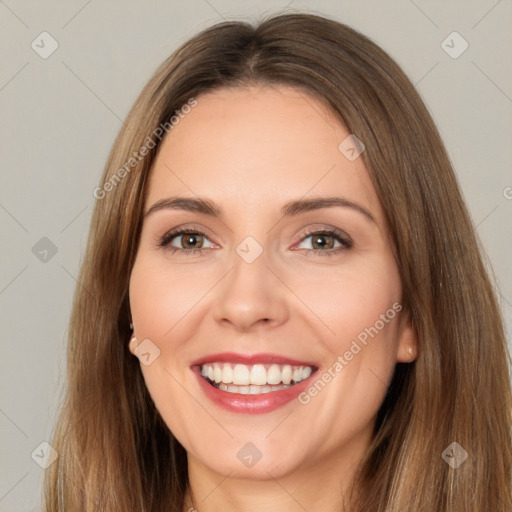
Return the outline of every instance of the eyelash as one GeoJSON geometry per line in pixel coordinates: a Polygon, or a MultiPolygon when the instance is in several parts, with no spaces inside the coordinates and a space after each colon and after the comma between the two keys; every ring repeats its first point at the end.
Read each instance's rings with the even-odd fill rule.
{"type": "MultiPolygon", "coordinates": [[[[300,241],[301,242],[313,235],[328,236],[332,236],[342,244],[342,246],[335,249],[325,250],[309,249],[305,249],[306,254],[315,253],[322,256],[334,256],[353,247],[353,242],[347,237],[337,230],[325,229],[313,230],[304,234],[300,241]]],[[[166,234],[159,240],[158,247],[167,247],[174,238],[180,235],[189,233],[205,236],[207,239],[206,235],[197,229],[191,228],[183,228],[166,234]]],[[[169,247],[168,250],[173,254],[179,251],[183,254],[189,254],[193,253],[201,255],[203,254],[203,249],[193,249],[169,247]]]]}

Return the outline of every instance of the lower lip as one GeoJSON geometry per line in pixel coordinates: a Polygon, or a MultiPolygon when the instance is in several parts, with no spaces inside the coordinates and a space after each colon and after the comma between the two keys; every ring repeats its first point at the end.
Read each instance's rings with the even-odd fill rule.
{"type": "Polygon", "coordinates": [[[288,388],[276,391],[254,395],[227,392],[214,387],[201,376],[201,371],[200,367],[192,367],[192,371],[195,373],[201,387],[207,397],[215,404],[231,412],[251,414],[257,414],[271,412],[286,404],[294,399],[309,386],[311,377],[316,373],[316,370],[306,379],[288,388]]]}

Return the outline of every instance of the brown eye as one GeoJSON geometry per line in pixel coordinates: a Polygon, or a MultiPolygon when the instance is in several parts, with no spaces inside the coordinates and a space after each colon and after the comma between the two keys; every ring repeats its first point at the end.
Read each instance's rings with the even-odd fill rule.
{"type": "Polygon", "coordinates": [[[311,239],[311,248],[305,248],[306,254],[311,254],[325,256],[329,256],[338,254],[351,248],[353,244],[352,240],[345,234],[336,230],[317,230],[305,234],[300,243],[304,243],[307,239],[311,239]]]}
{"type": "Polygon", "coordinates": [[[209,241],[207,237],[201,232],[196,229],[190,228],[184,228],[179,230],[174,231],[163,236],[158,245],[161,247],[165,247],[173,253],[180,252],[185,254],[194,253],[201,254],[204,247],[205,240],[209,241]]]}
{"type": "Polygon", "coordinates": [[[324,248],[330,249],[334,247],[334,237],[331,235],[320,234],[322,235],[312,235],[312,244],[313,248],[324,248]]]}
{"type": "Polygon", "coordinates": [[[181,237],[182,243],[184,248],[197,248],[199,247],[194,247],[198,244],[203,242],[203,235],[202,235],[198,233],[188,233],[181,235],[181,237]]]}

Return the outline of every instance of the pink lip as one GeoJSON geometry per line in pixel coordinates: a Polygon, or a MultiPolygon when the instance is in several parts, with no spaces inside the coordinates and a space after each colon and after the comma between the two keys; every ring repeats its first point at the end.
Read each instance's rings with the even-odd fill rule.
{"type": "Polygon", "coordinates": [[[201,376],[200,366],[195,366],[191,369],[195,374],[201,388],[207,397],[215,404],[230,412],[252,414],[257,414],[270,412],[280,407],[293,400],[309,386],[313,375],[315,375],[316,370],[306,379],[286,389],[257,395],[253,395],[237,393],[230,393],[219,389],[211,385],[206,379],[201,376]]]}
{"type": "Polygon", "coordinates": [[[229,362],[249,365],[260,364],[286,364],[298,366],[307,366],[316,367],[314,363],[306,361],[301,361],[270,353],[264,353],[249,355],[239,354],[232,352],[221,352],[223,353],[212,354],[201,358],[193,362],[191,366],[199,366],[207,363],[216,362],[229,362]]]}
{"type": "Polygon", "coordinates": [[[194,361],[191,367],[205,395],[215,404],[231,412],[251,414],[267,413],[279,408],[294,399],[310,385],[311,379],[318,369],[313,363],[292,359],[275,354],[263,353],[249,356],[230,352],[224,352],[210,355],[194,361]],[[260,364],[287,364],[297,366],[311,366],[313,370],[310,377],[286,389],[257,395],[234,393],[223,391],[211,385],[201,374],[201,365],[212,362],[229,362],[249,365],[260,364]]]}

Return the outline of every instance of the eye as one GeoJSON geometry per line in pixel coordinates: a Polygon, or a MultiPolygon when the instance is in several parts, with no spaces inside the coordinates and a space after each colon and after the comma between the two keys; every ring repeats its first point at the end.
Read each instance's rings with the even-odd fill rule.
{"type": "MultiPolygon", "coordinates": [[[[311,254],[325,256],[330,256],[335,255],[352,247],[353,243],[349,237],[341,231],[329,229],[324,229],[307,232],[301,239],[301,243],[311,237],[312,249],[305,248],[306,254],[311,254]]],[[[165,247],[173,254],[177,252],[184,254],[202,254],[205,240],[209,240],[204,233],[195,228],[189,227],[176,230],[166,234],[162,237],[158,244],[161,247],[165,247]]],[[[212,244],[208,248],[213,248],[212,244]]]]}
{"type": "Polygon", "coordinates": [[[171,253],[175,253],[179,251],[185,254],[195,253],[202,254],[204,240],[208,240],[205,234],[194,228],[183,228],[166,234],[163,236],[158,245],[161,247],[168,247],[171,253]],[[174,242],[182,245],[182,247],[175,247],[174,242]]]}
{"type": "Polygon", "coordinates": [[[309,238],[311,238],[312,249],[306,249],[306,253],[324,256],[330,256],[335,255],[352,247],[353,243],[349,237],[338,230],[324,229],[322,230],[310,231],[303,236],[301,244],[302,243],[309,238]],[[338,242],[338,246],[334,245],[338,242]]]}

